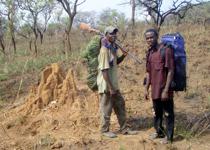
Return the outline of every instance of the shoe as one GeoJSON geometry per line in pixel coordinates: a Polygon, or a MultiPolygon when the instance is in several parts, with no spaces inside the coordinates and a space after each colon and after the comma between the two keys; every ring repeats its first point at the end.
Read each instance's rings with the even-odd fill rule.
{"type": "Polygon", "coordinates": [[[163,144],[168,144],[169,142],[167,138],[164,138],[160,140],[160,143],[163,144]]]}
{"type": "Polygon", "coordinates": [[[115,133],[111,132],[103,132],[102,135],[110,138],[116,138],[117,136],[115,133]]]}
{"type": "Polygon", "coordinates": [[[126,129],[120,132],[124,135],[137,135],[138,133],[138,131],[133,131],[130,129],[126,129]]]}
{"type": "Polygon", "coordinates": [[[149,135],[149,139],[152,140],[159,138],[163,138],[166,137],[162,134],[158,134],[156,131],[155,133],[153,133],[149,135]]]}

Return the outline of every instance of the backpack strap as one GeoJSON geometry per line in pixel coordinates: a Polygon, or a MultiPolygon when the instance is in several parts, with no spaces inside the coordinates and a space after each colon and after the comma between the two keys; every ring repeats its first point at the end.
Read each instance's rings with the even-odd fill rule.
{"type": "Polygon", "coordinates": [[[99,42],[99,48],[103,47],[102,46],[102,39],[105,37],[101,36],[99,42]]]}
{"type": "Polygon", "coordinates": [[[149,66],[149,58],[151,54],[151,50],[149,48],[146,53],[146,71],[149,66]]]}
{"type": "Polygon", "coordinates": [[[164,63],[165,61],[165,55],[166,47],[162,47],[161,49],[160,47],[160,51],[161,57],[164,63]]]}
{"type": "Polygon", "coordinates": [[[168,43],[161,43],[160,49],[160,53],[164,63],[165,59],[166,48],[167,49],[168,48],[172,48],[172,45],[168,43]]]}
{"type": "Polygon", "coordinates": [[[146,53],[146,65],[149,61],[149,57],[151,52],[149,49],[146,53]]]}

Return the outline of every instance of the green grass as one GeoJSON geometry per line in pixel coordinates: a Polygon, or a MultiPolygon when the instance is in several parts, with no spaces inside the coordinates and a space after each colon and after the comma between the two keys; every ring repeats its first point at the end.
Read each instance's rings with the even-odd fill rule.
{"type": "Polygon", "coordinates": [[[7,72],[7,68],[3,67],[6,65],[6,61],[3,55],[0,54],[0,81],[7,80],[8,79],[7,72]]]}
{"type": "Polygon", "coordinates": [[[7,74],[0,74],[0,81],[3,81],[8,79],[8,78],[7,74]]]}
{"type": "Polygon", "coordinates": [[[62,49],[64,49],[62,42],[55,39],[48,40],[48,37],[45,37],[45,42],[41,45],[38,41],[38,55],[36,58],[34,55],[34,48],[32,44],[32,51],[30,51],[28,45],[28,41],[24,39],[19,39],[17,43],[17,50],[15,55],[12,50],[10,56],[4,56],[1,52],[0,55],[0,81],[8,80],[9,79],[15,76],[16,76],[20,75],[24,73],[37,72],[41,71],[46,65],[57,62],[69,62],[77,60],[80,58],[82,50],[83,50],[87,42],[88,41],[81,40],[81,38],[78,34],[77,38],[73,38],[72,41],[72,48],[73,48],[71,52],[70,51],[68,56],[67,56],[63,53],[62,49]]]}
{"type": "Polygon", "coordinates": [[[193,133],[186,129],[186,128],[183,124],[179,123],[180,124],[176,124],[175,131],[175,137],[178,136],[180,137],[188,140],[194,136],[195,135],[191,134],[193,133]]]}
{"type": "Polygon", "coordinates": [[[187,91],[184,98],[188,99],[192,99],[196,97],[200,96],[200,95],[199,91],[194,90],[191,90],[187,91]]]}
{"type": "MultiPolygon", "coordinates": [[[[0,81],[6,80],[15,75],[21,75],[22,73],[34,71],[36,72],[39,71],[47,65],[51,64],[52,63],[58,62],[66,60],[66,56],[62,54],[58,54],[60,55],[44,55],[36,57],[26,57],[23,59],[19,59],[19,57],[18,56],[14,58],[14,60],[6,62],[5,59],[0,58],[0,64],[1,62],[0,69],[0,81]]],[[[73,54],[67,58],[68,60],[71,59],[76,58],[80,55],[78,54],[73,54]]]]}
{"type": "Polygon", "coordinates": [[[119,149],[120,150],[127,150],[121,145],[119,149]]]}
{"type": "Polygon", "coordinates": [[[209,105],[210,103],[210,96],[209,94],[208,99],[209,105]]]}
{"type": "Polygon", "coordinates": [[[37,149],[46,149],[44,148],[50,149],[50,146],[54,144],[56,141],[56,139],[49,134],[44,135],[40,136],[40,137],[37,143],[36,144],[37,149]]]}

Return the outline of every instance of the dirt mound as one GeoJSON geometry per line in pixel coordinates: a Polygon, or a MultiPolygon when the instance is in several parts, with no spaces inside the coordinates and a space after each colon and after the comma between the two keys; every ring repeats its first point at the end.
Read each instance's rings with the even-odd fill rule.
{"type": "MultiPolygon", "coordinates": [[[[46,67],[41,74],[41,79],[39,85],[31,88],[25,103],[15,108],[1,116],[5,119],[4,124],[8,130],[15,130],[11,133],[21,135],[26,138],[30,136],[33,140],[32,141],[36,140],[40,144],[40,140],[45,139],[50,137],[45,134],[49,134],[51,139],[57,138],[49,145],[53,145],[55,141],[65,138],[66,139],[77,142],[86,139],[90,139],[91,134],[97,132],[99,124],[98,111],[98,99],[97,95],[92,92],[88,91],[87,87],[82,86],[75,79],[73,70],[69,70],[66,75],[60,66],[56,63],[50,66],[46,67]]],[[[14,135],[9,135],[10,138],[14,140],[12,137],[14,135]]]]}
{"type": "Polygon", "coordinates": [[[43,109],[54,104],[59,105],[67,104],[66,103],[68,100],[68,103],[73,104],[78,93],[75,82],[73,72],[72,70],[69,70],[66,76],[64,75],[63,71],[59,66],[59,65],[55,63],[45,69],[44,70],[41,75],[41,79],[38,88],[34,87],[32,87],[32,88],[27,99],[27,104],[28,105],[23,108],[26,109],[26,114],[38,112],[43,109]]]}

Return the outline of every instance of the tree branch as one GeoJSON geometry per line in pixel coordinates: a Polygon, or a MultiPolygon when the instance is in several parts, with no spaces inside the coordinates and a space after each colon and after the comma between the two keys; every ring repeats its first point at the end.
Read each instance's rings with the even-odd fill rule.
{"type": "Polygon", "coordinates": [[[78,6],[86,2],[86,0],[84,0],[78,4],[76,5],[78,6]]]}
{"type": "Polygon", "coordinates": [[[70,17],[71,15],[70,3],[66,0],[56,0],[62,4],[62,6],[66,12],[67,12],[70,17]]]}

